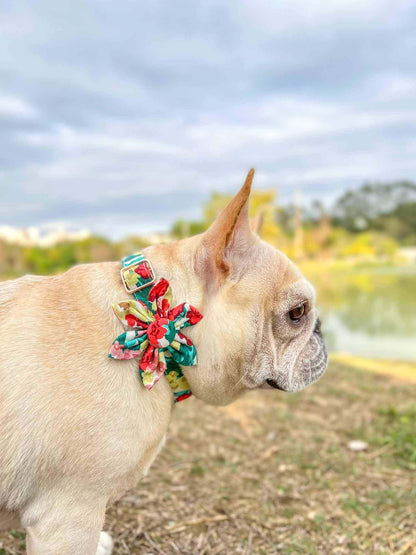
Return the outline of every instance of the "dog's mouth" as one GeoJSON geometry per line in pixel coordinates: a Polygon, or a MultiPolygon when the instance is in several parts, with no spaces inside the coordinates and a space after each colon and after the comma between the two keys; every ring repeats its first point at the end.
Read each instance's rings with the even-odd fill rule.
{"type": "Polygon", "coordinates": [[[266,381],[268,385],[270,385],[272,387],[281,391],[286,391],[285,389],[280,386],[279,385],[276,381],[271,379],[267,379],[266,381]]]}

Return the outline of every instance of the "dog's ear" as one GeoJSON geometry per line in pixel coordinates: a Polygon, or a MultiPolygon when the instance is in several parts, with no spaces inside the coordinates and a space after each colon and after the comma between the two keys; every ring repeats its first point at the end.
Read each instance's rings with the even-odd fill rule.
{"type": "Polygon", "coordinates": [[[202,240],[202,257],[199,261],[200,269],[210,279],[215,273],[216,281],[226,278],[254,240],[254,236],[251,230],[248,215],[248,207],[252,181],[254,174],[254,169],[250,169],[243,187],[221,213],[205,233],[202,240]]]}
{"type": "Polygon", "coordinates": [[[250,223],[252,232],[258,235],[260,235],[264,223],[265,217],[265,213],[264,209],[259,209],[255,216],[251,219],[250,223]]]}

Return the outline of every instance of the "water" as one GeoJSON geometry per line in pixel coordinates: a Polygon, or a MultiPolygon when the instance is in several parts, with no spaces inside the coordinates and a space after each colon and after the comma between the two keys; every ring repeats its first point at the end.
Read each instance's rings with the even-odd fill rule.
{"type": "Polygon", "coordinates": [[[384,358],[416,361],[416,268],[373,267],[364,269],[340,270],[329,269],[321,271],[305,272],[315,286],[318,294],[318,305],[329,350],[333,352],[346,352],[351,354],[374,358],[384,358]]]}

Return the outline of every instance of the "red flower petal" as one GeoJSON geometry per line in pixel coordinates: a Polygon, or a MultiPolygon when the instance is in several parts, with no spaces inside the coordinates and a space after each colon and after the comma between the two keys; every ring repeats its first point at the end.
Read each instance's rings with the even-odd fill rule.
{"type": "Polygon", "coordinates": [[[181,303],[181,304],[173,308],[169,311],[168,318],[172,321],[173,321],[183,312],[185,303],[181,303]]]}
{"type": "Polygon", "coordinates": [[[148,298],[150,302],[154,302],[155,299],[159,297],[163,296],[166,292],[169,286],[169,282],[165,279],[161,278],[152,288],[149,293],[148,298]]]}
{"type": "Polygon", "coordinates": [[[168,311],[170,306],[169,303],[169,301],[167,299],[163,298],[161,302],[161,308],[160,312],[162,317],[166,317],[168,311]]]}
{"type": "Polygon", "coordinates": [[[203,315],[194,307],[190,305],[187,314],[187,318],[189,321],[191,325],[193,325],[199,322],[203,317],[203,315]]]}
{"type": "Polygon", "coordinates": [[[133,315],[129,314],[128,313],[125,317],[126,322],[129,327],[135,327],[143,329],[146,329],[149,325],[144,322],[143,322],[133,315]]]}
{"type": "Polygon", "coordinates": [[[155,349],[152,345],[148,345],[148,346],[143,355],[140,361],[140,369],[141,369],[145,371],[154,358],[154,353],[155,349]]]}
{"type": "Polygon", "coordinates": [[[184,318],[188,321],[191,326],[199,322],[203,317],[203,316],[196,308],[189,304],[187,310],[184,306],[188,303],[181,303],[181,304],[173,308],[169,311],[168,318],[173,321],[177,318],[183,313],[184,318]]]}
{"type": "Polygon", "coordinates": [[[177,332],[179,337],[183,340],[185,341],[186,345],[191,346],[193,345],[192,341],[186,336],[182,333],[181,332],[177,332]]]}

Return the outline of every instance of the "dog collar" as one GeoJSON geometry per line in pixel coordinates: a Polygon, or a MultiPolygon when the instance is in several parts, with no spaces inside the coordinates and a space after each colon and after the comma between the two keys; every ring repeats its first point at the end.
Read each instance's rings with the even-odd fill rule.
{"type": "Polygon", "coordinates": [[[125,360],[139,358],[139,375],[145,388],[150,390],[162,376],[166,375],[174,396],[174,401],[178,402],[192,396],[189,385],[179,365],[191,366],[197,363],[195,345],[179,330],[198,323],[202,318],[202,314],[195,308],[187,303],[183,303],[171,309],[172,299],[172,292],[168,281],[163,278],[156,282],[155,274],[150,262],[141,252],[122,259],[121,276],[126,292],[132,295],[135,300],[124,301],[113,304],[114,313],[125,327],[126,331],[114,340],[109,353],[109,358],[125,360]]]}

